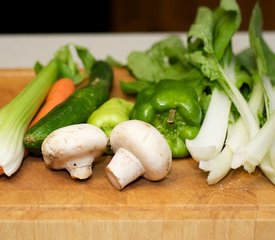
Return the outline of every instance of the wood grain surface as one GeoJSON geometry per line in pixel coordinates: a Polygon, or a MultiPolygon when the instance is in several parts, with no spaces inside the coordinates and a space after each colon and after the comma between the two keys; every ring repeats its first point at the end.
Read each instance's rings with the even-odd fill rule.
{"type": "MultiPolygon", "coordinates": [[[[95,162],[93,169],[93,175],[90,179],[83,181],[72,180],[66,171],[56,171],[48,169],[41,158],[27,156],[18,172],[11,177],[0,176],[0,239],[56,239],[60,240],[65,239],[127,239],[131,240],[140,239],[146,240],[161,239],[272,239],[275,233],[275,186],[257,169],[253,174],[249,174],[240,169],[232,170],[224,180],[213,186],[208,186],[206,181],[207,175],[198,168],[198,163],[191,159],[173,160],[172,169],[168,177],[162,181],[156,182],[151,182],[141,178],[128,186],[122,191],[117,190],[108,182],[103,170],[110,160],[112,156],[103,156],[95,162]]],[[[0,103],[1,107],[11,100],[34,76],[32,70],[24,69],[1,69],[0,74],[0,103]]],[[[116,80],[112,96],[126,97],[119,89],[118,82],[116,80]]]]}

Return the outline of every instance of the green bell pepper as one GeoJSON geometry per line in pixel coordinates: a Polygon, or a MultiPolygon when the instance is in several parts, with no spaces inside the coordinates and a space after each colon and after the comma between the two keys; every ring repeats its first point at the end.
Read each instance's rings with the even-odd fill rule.
{"type": "Polygon", "coordinates": [[[173,158],[187,157],[189,154],[188,150],[185,144],[185,139],[193,139],[198,133],[201,125],[202,117],[202,113],[197,94],[193,88],[185,84],[184,82],[176,80],[162,80],[153,87],[149,87],[141,91],[137,96],[136,102],[130,114],[130,119],[138,119],[150,123],[164,135],[172,151],[173,158]]]}
{"type": "Polygon", "coordinates": [[[117,124],[123,121],[129,120],[129,115],[134,103],[125,100],[120,98],[115,98],[115,97],[110,99],[103,104],[96,110],[91,114],[87,121],[87,122],[96,126],[102,129],[108,137],[109,137],[112,130],[117,124]]]}

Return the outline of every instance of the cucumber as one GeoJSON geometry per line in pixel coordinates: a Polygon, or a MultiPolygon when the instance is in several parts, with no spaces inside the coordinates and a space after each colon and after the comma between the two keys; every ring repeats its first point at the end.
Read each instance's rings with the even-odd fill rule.
{"type": "Polygon", "coordinates": [[[41,152],[41,147],[42,143],[47,136],[53,131],[59,128],[74,124],[85,123],[93,111],[95,110],[106,101],[108,100],[113,81],[113,71],[110,65],[103,61],[97,61],[93,66],[91,70],[90,81],[89,85],[80,89],[76,90],[66,101],[60,104],[53,109],[44,117],[39,121],[31,128],[27,132],[24,138],[23,143],[26,149],[31,153],[40,154],[41,152]]]}

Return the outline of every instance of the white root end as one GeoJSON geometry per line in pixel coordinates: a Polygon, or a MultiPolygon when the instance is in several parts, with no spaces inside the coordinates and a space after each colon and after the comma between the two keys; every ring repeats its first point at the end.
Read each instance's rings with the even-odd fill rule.
{"type": "Polygon", "coordinates": [[[234,153],[232,161],[232,168],[234,168],[240,166],[240,164],[245,166],[245,169],[250,173],[254,171],[255,169],[254,167],[258,166],[264,158],[273,144],[275,137],[275,111],[271,116],[271,117],[260,130],[257,135],[253,137],[249,143],[243,147],[239,149],[234,153]]]}
{"type": "Polygon", "coordinates": [[[242,166],[244,162],[244,161],[240,155],[236,153],[234,153],[232,159],[231,163],[231,167],[232,169],[236,169],[242,166]]]}
{"type": "Polygon", "coordinates": [[[129,151],[123,148],[119,148],[109,164],[107,166],[105,171],[108,179],[113,186],[119,190],[121,190],[127,185],[145,173],[145,170],[139,159],[129,151]]]}
{"type": "Polygon", "coordinates": [[[274,164],[275,164],[268,155],[267,155],[261,163],[260,166],[260,168],[267,178],[275,185],[275,171],[274,164]]]}
{"type": "Polygon", "coordinates": [[[193,140],[186,139],[186,145],[188,149],[189,153],[190,152],[193,159],[199,162],[202,161],[207,161],[211,159],[213,157],[217,156],[217,155],[220,151],[221,150],[215,147],[216,146],[211,146],[203,147],[195,146],[191,141],[193,140]]]}
{"type": "Polygon", "coordinates": [[[257,167],[256,161],[257,163],[257,158],[254,157],[247,152],[235,152],[233,155],[232,159],[231,166],[232,169],[236,169],[242,166],[244,166],[244,168],[247,172],[252,173],[255,169],[256,165],[257,167]]]}
{"type": "Polygon", "coordinates": [[[243,165],[245,171],[247,171],[249,173],[253,173],[255,170],[256,168],[257,167],[249,162],[245,162],[243,165]]]}
{"type": "Polygon", "coordinates": [[[232,151],[231,150],[228,146],[224,146],[226,147],[214,158],[207,161],[200,161],[199,166],[199,168],[205,171],[209,171],[209,174],[207,180],[208,184],[211,185],[218,183],[221,180],[227,175],[231,168],[232,151]]]}

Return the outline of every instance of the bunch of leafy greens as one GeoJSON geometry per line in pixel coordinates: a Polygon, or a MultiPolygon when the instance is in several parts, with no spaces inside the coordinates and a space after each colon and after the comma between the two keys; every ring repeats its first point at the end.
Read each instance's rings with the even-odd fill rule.
{"type": "Polygon", "coordinates": [[[218,182],[228,173],[231,168],[231,163],[235,149],[248,139],[237,137],[236,136],[240,131],[241,126],[247,125],[250,136],[254,136],[258,129],[258,124],[248,104],[247,99],[242,91],[242,85],[251,86],[252,79],[247,71],[241,66],[233,52],[231,44],[232,38],[239,27],[241,22],[241,16],[239,7],[236,1],[232,0],[222,0],[218,8],[213,11],[206,7],[200,7],[195,21],[188,33],[188,49],[187,60],[197,68],[211,81],[216,82],[208,109],[200,131],[195,139],[187,141],[187,146],[193,158],[200,162],[200,168],[210,172],[208,178],[208,183],[213,184],[218,182]],[[238,116],[233,115],[231,103],[232,102],[240,115],[237,122],[238,116]],[[238,141],[231,141],[236,138],[238,141]]]}
{"type": "Polygon", "coordinates": [[[257,3],[254,8],[252,14],[249,26],[249,36],[252,52],[256,66],[254,69],[255,74],[260,81],[264,90],[265,104],[265,111],[264,113],[267,118],[263,125],[261,127],[256,135],[248,141],[245,145],[238,149],[233,159],[237,166],[244,165],[247,171],[252,172],[256,169],[254,168],[259,165],[264,174],[275,184],[275,86],[275,55],[265,41],[262,35],[262,13],[259,4],[257,3]]]}
{"type": "Polygon", "coordinates": [[[206,82],[204,77],[199,70],[196,69],[187,62],[184,57],[187,52],[187,49],[184,45],[180,37],[173,35],[156,43],[150,48],[144,52],[140,51],[133,51],[128,56],[127,63],[127,67],[137,80],[133,82],[128,83],[121,81],[120,85],[123,91],[127,93],[136,95],[143,89],[149,86],[151,86],[163,79],[169,79],[182,80],[187,82],[199,93],[201,93],[205,87],[206,82]]]}

